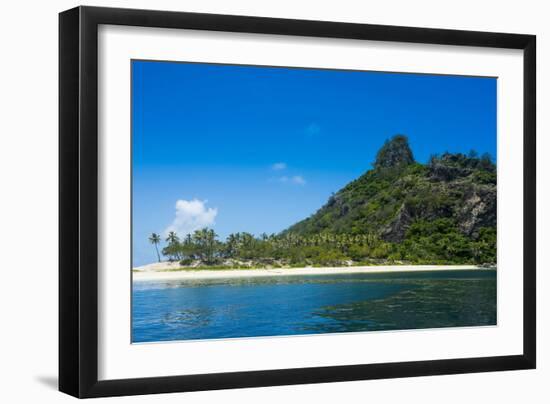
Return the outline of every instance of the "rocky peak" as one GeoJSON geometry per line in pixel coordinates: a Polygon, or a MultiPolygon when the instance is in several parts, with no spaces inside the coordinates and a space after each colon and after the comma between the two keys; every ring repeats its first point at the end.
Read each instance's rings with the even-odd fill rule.
{"type": "Polygon", "coordinates": [[[405,166],[415,162],[412,151],[409,145],[407,136],[401,135],[397,135],[386,142],[378,152],[374,166],[376,169],[405,166]]]}
{"type": "Polygon", "coordinates": [[[491,158],[488,154],[484,154],[480,159],[472,151],[469,156],[461,153],[450,153],[446,152],[441,155],[432,155],[427,165],[429,170],[431,179],[441,181],[451,181],[462,177],[466,177],[477,171],[483,171],[489,173],[496,173],[496,166],[492,163],[491,158]]]}

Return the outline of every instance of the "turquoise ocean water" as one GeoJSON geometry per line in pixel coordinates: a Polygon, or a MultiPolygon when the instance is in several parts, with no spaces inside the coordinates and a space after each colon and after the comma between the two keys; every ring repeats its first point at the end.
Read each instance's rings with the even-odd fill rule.
{"type": "Polygon", "coordinates": [[[309,334],[450,327],[496,325],[496,270],[485,269],[476,271],[407,272],[393,273],[321,275],[182,281],[138,281],[133,283],[132,306],[132,342],[144,342],[309,334]]]}

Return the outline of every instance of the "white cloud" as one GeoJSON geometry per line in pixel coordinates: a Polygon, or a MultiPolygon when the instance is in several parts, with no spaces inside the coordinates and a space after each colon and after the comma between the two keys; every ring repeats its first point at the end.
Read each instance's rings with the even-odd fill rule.
{"type": "Polygon", "coordinates": [[[287,168],[287,164],[283,162],[278,162],[276,163],[275,163],[271,166],[272,170],[277,171],[283,170],[287,168]]]}
{"type": "Polygon", "coordinates": [[[171,231],[177,232],[180,237],[193,232],[196,230],[213,225],[218,212],[218,208],[206,208],[207,201],[202,201],[197,199],[189,200],[186,200],[181,199],[176,202],[175,207],[176,211],[174,220],[165,230],[165,234],[171,231]]]}
{"type": "Polygon", "coordinates": [[[293,184],[300,185],[305,185],[306,183],[305,179],[301,176],[300,175],[296,175],[296,176],[291,177],[291,179],[290,179],[293,184]]]}
{"type": "Polygon", "coordinates": [[[297,176],[283,176],[278,178],[278,181],[282,183],[286,183],[296,185],[304,185],[306,184],[306,180],[300,175],[295,175],[297,176]]]}

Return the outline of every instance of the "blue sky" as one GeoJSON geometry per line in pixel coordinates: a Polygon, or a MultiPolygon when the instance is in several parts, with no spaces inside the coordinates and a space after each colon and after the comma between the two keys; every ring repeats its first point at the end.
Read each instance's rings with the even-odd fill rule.
{"type": "Polygon", "coordinates": [[[154,231],[163,235],[169,230],[181,232],[208,224],[224,239],[231,232],[275,233],[312,214],[325,203],[330,194],[371,168],[377,151],[387,139],[396,134],[407,134],[416,160],[424,164],[432,153],[476,151],[487,152],[496,158],[496,79],[468,77],[325,70],[139,61],[132,61],[133,265],[137,266],[156,261],[156,254],[146,238],[154,231]]]}

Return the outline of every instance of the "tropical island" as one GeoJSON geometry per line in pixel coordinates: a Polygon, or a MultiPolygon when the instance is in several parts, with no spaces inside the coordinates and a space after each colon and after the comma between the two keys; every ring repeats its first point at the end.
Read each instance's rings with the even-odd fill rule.
{"type": "Polygon", "coordinates": [[[326,203],[309,217],[276,234],[261,234],[257,236],[246,232],[230,234],[222,241],[212,228],[198,229],[191,234],[181,235],[171,231],[164,240],[166,245],[159,250],[162,239],[158,233],[150,234],[149,241],[156,250],[159,263],[133,269],[137,271],[180,271],[327,267],[334,268],[408,265],[494,267],[496,262],[496,167],[488,153],[480,156],[474,150],[467,154],[446,152],[431,156],[426,165],[416,162],[406,136],[398,135],[386,141],[379,151],[372,168],[329,197],[326,203]]]}

